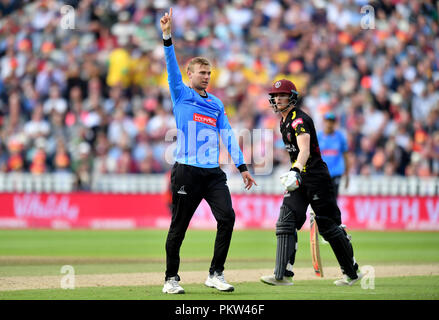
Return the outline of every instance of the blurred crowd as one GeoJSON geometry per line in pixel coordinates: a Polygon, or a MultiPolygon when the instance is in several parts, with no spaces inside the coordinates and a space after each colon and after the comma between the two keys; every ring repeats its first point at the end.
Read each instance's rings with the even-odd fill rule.
{"type": "Polygon", "coordinates": [[[255,151],[267,159],[272,157],[275,169],[290,166],[279,132],[279,118],[269,107],[267,91],[275,79],[286,78],[294,82],[300,93],[300,106],[313,117],[318,130],[322,129],[323,114],[330,111],[336,114],[339,128],[345,132],[349,145],[352,174],[374,175],[439,176],[439,32],[437,1],[397,0],[370,1],[360,0],[207,0],[128,0],[36,1],[23,5],[23,1],[0,0],[0,172],[22,171],[37,174],[52,172],[73,172],[78,176],[78,188],[88,189],[93,175],[104,173],[165,173],[172,166],[169,156],[173,140],[169,133],[175,126],[168,86],[159,19],[169,7],[173,6],[173,41],[185,81],[185,65],[193,56],[206,56],[214,65],[209,90],[223,101],[233,129],[270,129],[273,136],[254,136],[250,145],[240,138],[247,162],[254,162],[253,169],[268,164],[255,161],[255,151]]]}

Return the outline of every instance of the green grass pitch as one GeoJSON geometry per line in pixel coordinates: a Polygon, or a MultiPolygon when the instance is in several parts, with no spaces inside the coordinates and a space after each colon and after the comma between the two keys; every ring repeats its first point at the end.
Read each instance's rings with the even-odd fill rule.
{"type": "MultiPolygon", "coordinates": [[[[83,230],[67,231],[41,230],[0,230],[0,281],[9,277],[38,276],[61,276],[60,269],[62,265],[67,264],[74,266],[77,275],[94,274],[152,272],[164,272],[165,258],[164,246],[167,232],[163,230],[99,231],[83,230]]],[[[275,287],[262,285],[257,278],[251,282],[236,283],[234,293],[221,293],[200,284],[188,284],[184,286],[187,294],[175,296],[162,294],[160,285],[141,286],[101,287],[77,288],[73,290],[53,289],[41,289],[10,291],[0,291],[0,299],[138,299],[155,300],[159,299],[204,300],[278,300],[339,299],[344,300],[439,299],[439,276],[434,275],[375,278],[375,289],[364,290],[358,285],[354,287],[335,287],[330,279],[306,280],[297,280],[292,287],[275,287]]],[[[439,232],[377,232],[351,231],[356,258],[360,265],[385,266],[433,264],[439,267],[439,232]]],[[[226,267],[226,277],[228,269],[265,269],[274,267],[276,240],[274,230],[236,230],[233,236],[226,267]]],[[[189,229],[181,250],[181,271],[205,271],[206,275],[212,255],[215,231],[189,229]]],[[[307,267],[311,269],[309,239],[309,232],[299,230],[299,248],[296,259],[296,267],[307,267]]],[[[322,244],[321,251],[324,267],[336,266],[337,262],[329,246],[322,244]]]]}
{"type": "Polygon", "coordinates": [[[294,286],[284,287],[267,286],[257,282],[246,282],[235,285],[235,293],[225,293],[197,284],[185,285],[186,295],[166,295],[161,292],[162,286],[140,287],[142,286],[111,287],[77,288],[73,290],[53,289],[10,291],[1,299],[22,299],[31,300],[36,299],[79,300],[110,300],[119,299],[142,300],[146,299],[153,300],[261,300],[330,300],[334,299],[349,300],[419,300],[439,300],[439,276],[422,277],[383,278],[375,279],[375,289],[363,290],[360,286],[350,287],[336,287],[332,284],[332,280],[326,280],[318,281],[312,280],[296,281],[294,286]]]}

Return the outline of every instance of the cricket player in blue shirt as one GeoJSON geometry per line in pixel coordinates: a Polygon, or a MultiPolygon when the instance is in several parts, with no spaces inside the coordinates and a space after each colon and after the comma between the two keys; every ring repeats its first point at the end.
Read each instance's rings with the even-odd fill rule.
{"type": "Polygon", "coordinates": [[[336,122],[335,113],[329,112],[324,115],[324,129],[317,134],[320,149],[323,160],[327,165],[335,188],[336,197],[338,197],[339,187],[342,175],[345,175],[345,188],[348,188],[349,184],[349,171],[348,150],[347,141],[343,133],[335,128],[336,122]]]}
{"type": "Polygon", "coordinates": [[[189,63],[187,69],[189,80],[189,87],[183,83],[171,38],[172,8],[160,20],[163,38],[169,85],[177,129],[177,140],[176,161],[171,173],[172,209],[172,218],[166,242],[166,263],[165,282],[162,293],[178,294],[184,293],[184,289],[179,285],[180,278],[178,274],[180,259],[179,252],[191,219],[202,199],[207,201],[217,222],[217,231],[213,257],[205,285],[223,291],[233,292],[234,287],[225,281],[223,272],[233,230],[235,217],[226,175],[219,166],[219,136],[226,147],[234,163],[241,173],[246,190],[257,184],[247,169],[242,153],[226,116],[223,103],[215,96],[206,92],[211,76],[211,64],[206,58],[200,57],[193,58],[189,63]]]}

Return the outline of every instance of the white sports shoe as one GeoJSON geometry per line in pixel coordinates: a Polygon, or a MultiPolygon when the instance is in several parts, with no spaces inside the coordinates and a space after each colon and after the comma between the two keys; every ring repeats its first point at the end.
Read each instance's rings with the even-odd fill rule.
{"type": "Polygon", "coordinates": [[[358,277],[356,279],[352,279],[347,276],[348,275],[343,275],[343,278],[338,280],[334,281],[334,284],[337,286],[351,286],[360,280],[364,277],[364,274],[360,272],[357,273],[358,277]]]}
{"type": "Polygon", "coordinates": [[[277,280],[274,275],[271,275],[267,276],[263,276],[260,278],[261,282],[262,282],[269,285],[282,286],[289,286],[293,285],[292,278],[293,277],[283,277],[283,279],[281,280],[277,280]]]}
{"type": "Polygon", "coordinates": [[[162,290],[163,293],[176,294],[181,294],[185,293],[184,289],[179,285],[179,280],[178,282],[177,277],[172,277],[166,281],[162,290]]]}
{"type": "Polygon", "coordinates": [[[205,283],[206,286],[211,288],[215,288],[219,290],[220,291],[230,292],[234,291],[234,287],[226,282],[225,278],[223,273],[219,273],[216,272],[215,271],[213,275],[209,275],[205,283]]]}

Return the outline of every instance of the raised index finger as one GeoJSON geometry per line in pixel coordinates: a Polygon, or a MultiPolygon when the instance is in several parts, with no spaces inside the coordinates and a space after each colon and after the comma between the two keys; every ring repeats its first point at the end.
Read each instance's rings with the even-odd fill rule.
{"type": "Polygon", "coordinates": [[[172,7],[170,7],[169,14],[170,18],[172,18],[172,7]]]}

